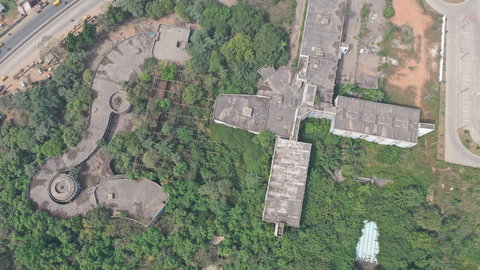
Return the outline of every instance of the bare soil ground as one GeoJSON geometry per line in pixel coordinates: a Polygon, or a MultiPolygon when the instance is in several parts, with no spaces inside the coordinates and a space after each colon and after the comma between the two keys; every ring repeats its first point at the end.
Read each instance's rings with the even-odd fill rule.
{"type": "Polygon", "coordinates": [[[422,108],[424,107],[424,98],[427,94],[428,89],[427,84],[433,78],[433,74],[438,72],[437,55],[439,46],[438,42],[429,41],[427,36],[433,23],[432,17],[426,14],[418,4],[416,0],[396,0],[392,2],[395,9],[395,16],[391,19],[395,25],[402,26],[407,25],[411,27],[415,38],[413,46],[413,54],[409,53],[399,54],[403,61],[400,68],[396,69],[395,73],[388,79],[388,83],[403,92],[405,92],[405,96],[409,96],[405,102],[411,105],[422,108]]]}

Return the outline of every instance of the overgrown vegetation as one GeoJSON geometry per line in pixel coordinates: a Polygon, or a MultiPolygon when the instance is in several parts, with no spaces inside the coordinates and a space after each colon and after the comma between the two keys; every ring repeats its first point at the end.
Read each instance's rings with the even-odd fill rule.
{"type": "Polygon", "coordinates": [[[356,37],[357,39],[361,39],[364,38],[366,34],[371,30],[369,28],[368,30],[367,23],[368,22],[370,15],[372,3],[364,3],[362,6],[360,13],[360,29],[356,37]]]}
{"type": "Polygon", "coordinates": [[[12,19],[14,18],[18,15],[17,4],[15,0],[1,0],[0,2],[4,7],[5,8],[3,12],[0,12],[0,18],[3,14],[6,18],[10,19],[12,19]]]}
{"type": "Polygon", "coordinates": [[[395,11],[392,2],[392,0],[386,0],[386,6],[384,8],[383,12],[383,16],[388,19],[394,16],[395,15],[395,11]]]}
{"type": "Polygon", "coordinates": [[[115,30],[114,29],[115,25],[123,23],[128,17],[130,14],[122,10],[121,8],[113,6],[109,6],[106,12],[100,15],[98,19],[98,24],[103,27],[104,30],[109,31],[115,30]]]}
{"type": "Polygon", "coordinates": [[[379,89],[371,89],[361,88],[351,83],[346,83],[348,84],[342,84],[337,87],[338,89],[338,95],[346,96],[350,96],[360,98],[367,100],[381,102],[387,102],[388,100],[383,89],[382,85],[381,83],[379,89]]]}
{"type": "Polygon", "coordinates": [[[69,53],[65,60],[54,72],[52,78],[38,83],[29,91],[7,96],[0,99],[0,107],[2,111],[17,111],[17,116],[14,122],[8,121],[2,127],[2,138],[9,151],[24,151],[31,152],[36,162],[40,162],[45,156],[59,156],[65,148],[76,145],[83,133],[86,126],[86,120],[92,97],[91,89],[81,79],[87,57],[86,53],[69,53]]]}
{"type": "Polygon", "coordinates": [[[92,24],[85,22],[82,31],[77,34],[68,33],[67,37],[66,37],[64,46],[67,51],[72,52],[81,52],[87,49],[93,45],[96,40],[96,27],[92,24]]]}
{"type": "MultiPolygon", "coordinates": [[[[157,76],[168,80],[179,79],[177,66],[148,59],[144,62],[144,72],[137,80],[126,83],[128,96],[138,114],[151,116],[134,131],[118,136],[103,145],[112,158],[115,171],[135,178],[143,176],[161,183],[170,196],[166,211],[155,226],[145,229],[123,218],[111,219],[109,211],[99,208],[84,217],[79,216],[63,220],[50,217],[44,212],[36,212],[25,194],[31,177],[47,153],[60,153],[67,144],[61,127],[69,128],[84,122],[91,96],[86,94],[84,81],[91,81],[91,76],[84,66],[85,53],[74,53],[56,70],[52,79],[40,83],[28,92],[0,99],[0,106],[16,109],[24,116],[2,125],[0,131],[0,261],[9,263],[14,258],[15,265],[23,269],[195,269],[214,264],[231,269],[353,269],[355,260],[355,246],[360,236],[364,220],[375,220],[380,228],[380,269],[475,269],[480,263],[478,252],[480,246],[478,220],[465,213],[445,214],[426,202],[428,182],[441,173],[430,170],[426,156],[428,150],[423,141],[414,149],[403,150],[335,136],[328,132],[330,123],[325,120],[307,120],[302,125],[299,139],[313,144],[301,229],[288,228],[283,238],[273,237],[273,226],[261,221],[262,211],[275,135],[268,132],[253,135],[245,131],[212,124],[209,116],[214,98],[220,93],[254,93],[257,79],[256,69],[265,64],[282,65],[288,54],[281,42],[268,46],[268,39],[289,42],[283,30],[268,23],[264,12],[246,5],[227,8],[212,0],[180,0],[175,7],[176,12],[186,19],[202,24],[201,30],[195,31],[188,49],[192,56],[185,68],[182,92],[173,92],[153,102],[153,112],[147,110],[151,82],[157,76]],[[375,175],[394,181],[382,190],[373,185],[356,183],[356,176],[371,177],[375,175]],[[334,170],[339,170],[346,179],[340,183],[333,181],[334,170]],[[211,244],[213,237],[225,237],[216,247],[211,244]]],[[[108,11],[128,17],[145,16],[145,0],[122,0],[118,9],[108,11]]],[[[349,86],[346,92],[379,99],[379,94],[349,86]]],[[[478,172],[464,168],[462,177],[478,184],[478,172]]]]}

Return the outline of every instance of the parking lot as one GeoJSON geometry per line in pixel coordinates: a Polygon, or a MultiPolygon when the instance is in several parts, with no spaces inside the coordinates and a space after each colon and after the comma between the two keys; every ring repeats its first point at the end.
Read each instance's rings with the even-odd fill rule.
{"type": "Polygon", "coordinates": [[[447,23],[446,42],[446,83],[445,134],[445,161],[456,164],[475,167],[480,167],[480,156],[475,155],[463,145],[458,135],[458,130],[462,129],[470,131],[471,139],[479,143],[480,141],[480,88],[479,84],[480,48],[477,43],[480,41],[480,1],[468,0],[459,4],[449,4],[441,0],[427,0],[427,3],[440,13],[445,14],[447,23]]]}

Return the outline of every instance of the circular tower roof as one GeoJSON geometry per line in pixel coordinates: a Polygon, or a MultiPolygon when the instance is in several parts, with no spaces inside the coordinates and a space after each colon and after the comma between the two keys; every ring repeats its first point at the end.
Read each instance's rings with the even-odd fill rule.
{"type": "Polygon", "coordinates": [[[128,102],[127,97],[127,93],[124,91],[118,91],[111,96],[110,99],[109,104],[110,102],[110,107],[114,113],[120,114],[123,113],[128,112],[132,105],[128,102]]]}
{"type": "Polygon", "coordinates": [[[49,189],[50,195],[52,199],[59,203],[67,203],[74,199],[74,198],[78,193],[79,187],[76,181],[70,175],[66,174],[60,174],[51,181],[49,189]]]}

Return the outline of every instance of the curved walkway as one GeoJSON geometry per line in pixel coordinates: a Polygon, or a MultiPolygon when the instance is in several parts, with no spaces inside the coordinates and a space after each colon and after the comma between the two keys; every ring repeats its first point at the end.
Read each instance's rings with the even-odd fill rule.
{"type": "Polygon", "coordinates": [[[101,61],[96,68],[92,88],[94,95],[86,135],[77,146],[70,148],[60,157],[47,158],[30,183],[29,196],[38,209],[45,210],[54,216],[64,218],[80,214],[85,214],[99,205],[103,205],[114,210],[127,211],[130,217],[139,218],[150,224],[156,217],[168,201],[168,196],[158,184],[146,179],[134,181],[127,179],[121,175],[102,180],[100,184],[85,189],[72,202],[65,204],[56,203],[50,196],[48,187],[50,182],[58,173],[67,171],[79,165],[90,157],[98,147],[97,142],[103,138],[107,131],[111,116],[115,112],[110,105],[110,100],[113,95],[123,89],[123,82],[134,79],[140,74],[144,59],[152,57],[157,35],[153,33],[143,33],[122,41],[101,56],[101,61]]]}
{"type": "Polygon", "coordinates": [[[476,0],[467,0],[464,2],[456,4],[448,3],[443,0],[427,0],[427,3],[433,8],[446,16],[447,31],[446,36],[446,99],[445,122],[445,161],[456,164],[474,167],[480,167],[480,157],[474,154],[464,147],[457,133],[457,129],[466,129],[470,130],[473,138],[480,138],[480,79],[478,75],[480,71],[480,1],[476,0]]]}

